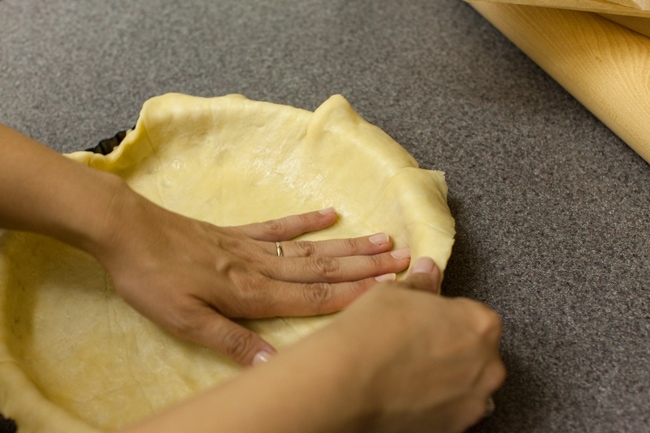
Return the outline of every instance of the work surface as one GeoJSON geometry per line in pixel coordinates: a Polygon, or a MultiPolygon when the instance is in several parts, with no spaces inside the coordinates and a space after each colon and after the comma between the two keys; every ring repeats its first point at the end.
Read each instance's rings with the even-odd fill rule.
{"type": "Polygon", "coordinates": [[[505,324],[501,351],[510,375],[495,397],[497,409],[493,416],[473,428],[471,432],[641,432],[650,430],[650,166],[638,156],[469,6],[458,0],[374,2],[370,1],[144,1],[86,2],[0,0],[0,120],[62,152],[80,150],[133,125],[144,100],[169,91],[208,97],[238,92],[249,97],[313,110],[332,94],[343,94],[361,115],[387,132],[414,155],[422,167],[446,171],[450,193],[449,203],[457,225],[457,239],[442,289],[446,295],[480,299],[499,312],[505,324]]]}

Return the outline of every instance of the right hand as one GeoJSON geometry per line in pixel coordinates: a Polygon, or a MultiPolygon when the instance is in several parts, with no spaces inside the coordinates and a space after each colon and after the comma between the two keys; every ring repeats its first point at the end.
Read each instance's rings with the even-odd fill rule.
{"type": "Polygon", "coordinates": [[[402,282],[383,283],[367,293],[340,315],[331,330],[339,332],[341,346],[354,349],[358,361],[362,389],[360,401],[362,417],[354,423],[357,431],[392,432],[460,432],[477,422],[485,414],[488,400],[505,379],[505,369],[500,358],[498,347],[501,333],[501,323],[497,314],[480,303],[465,299],[452,299],[434,295],[440,283],[440,272],[431,259],[421,258],[414,264],[412,273],[402,282]]]}
{"type": "Polygon", "coordinates": [[[500,323],[495,313],[477,302],[461,299],[448,299],[432,294],[438,288],[440,273],[431,259],[420,259],[413,264],[413,270],[404,282],[381,283],[361,296],[328,325],[297,344],[227,382],[122,433],[221,432],[318,433],[341,432],[400,432],[452,433],[462,431],[480,419],[485,412],[488,399],[504,379],[505,372],[498,353],[500,323]]]}

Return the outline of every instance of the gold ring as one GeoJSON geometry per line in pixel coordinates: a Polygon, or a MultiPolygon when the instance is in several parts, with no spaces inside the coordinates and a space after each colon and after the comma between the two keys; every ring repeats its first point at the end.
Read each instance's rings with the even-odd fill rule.
{"type": "Polygon", "coordinates": [[[283,250],[280,242],[275,242],[277,255],[279,257],[283,257],[283,250]]]}

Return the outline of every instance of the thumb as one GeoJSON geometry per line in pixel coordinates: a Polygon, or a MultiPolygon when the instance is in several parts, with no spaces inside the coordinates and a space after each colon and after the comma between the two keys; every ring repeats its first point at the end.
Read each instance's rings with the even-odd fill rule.
{"type": "Polygon", "coordinates": [[[430,292],[436,294],[440,292],[441,275],[440,270],[434,261],[429,257],[419,257],[414,263],[407,277],[403,282],[407,283],[412,289],[430,292]]]}
{"type": "Polygon", "coordinates": [[[265,362],[276,353],[275,349],[257,334],[234,322],[222,316],[207,306],[196,312],[193,322],[192,330],[187,334],[181,336],[218,352],[233,360],[243,366],[250,366],[261,362],[265,362]]]}

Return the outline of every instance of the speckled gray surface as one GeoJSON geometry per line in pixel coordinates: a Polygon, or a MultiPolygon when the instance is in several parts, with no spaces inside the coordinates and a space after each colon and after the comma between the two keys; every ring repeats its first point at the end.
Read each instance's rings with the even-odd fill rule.
{"type": "Polygon", "coordinates": [[[443,287],[447,295],[477,298],[499,311],[504,321],[503,356],[510,373],[504,387],[496,394],[497,412],[472,432],[648,432],[650,423],[650,167],[469,6],[458,0],[331,1],[164,0],[126,1],[0,0],[0,120],[61,151],[79,150],[132,125],[144,100],[152,96],[172,91],[204,96],[241,93],[251,98],[313,109],[334,93],[342,93],[365,118],[379,126],[415,155],[423,167],[445,170],[450,190],[450,206],[457,221],[457,241],[443,287]]]}

